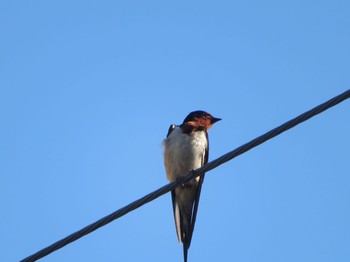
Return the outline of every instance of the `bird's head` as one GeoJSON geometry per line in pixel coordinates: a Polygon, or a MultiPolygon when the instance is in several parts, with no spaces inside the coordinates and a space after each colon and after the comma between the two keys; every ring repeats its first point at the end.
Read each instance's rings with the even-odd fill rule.
{"type": "Polygon", "coordinates": [[[216,122],[222,120],[219,118],[213,117],[212,115],[204,111],[198,110],[199,111],[194,111],[192,112],[184,119],[183,124],[188,124],[192,125],[201,126],[205,128],[205,130],[207,130],[216,122]]]}

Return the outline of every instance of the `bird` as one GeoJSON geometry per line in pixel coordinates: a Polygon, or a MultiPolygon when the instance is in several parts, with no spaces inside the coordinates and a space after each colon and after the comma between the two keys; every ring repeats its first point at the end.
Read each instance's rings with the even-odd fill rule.
{"type": "MultiPolygon", "coordinates": [[[[208,129],[215,123],[221,120],[202,110],[192,112],[187,115],[182,124],[178,125],[173,124],[169,127],[166,139],[163,141],[164,147],[164,162],[167,179],[171,182],[178,180],[194,170],[208,163],[209,152],[208,129]]],[[[179,242],[183,244],[183,250],[184,262],[187,262],[187,255],[190,245],[195,224],[202,184],[204,179],[204,174],[180,185],[171,191],[173,209],[176,231],[179,242]]]]}

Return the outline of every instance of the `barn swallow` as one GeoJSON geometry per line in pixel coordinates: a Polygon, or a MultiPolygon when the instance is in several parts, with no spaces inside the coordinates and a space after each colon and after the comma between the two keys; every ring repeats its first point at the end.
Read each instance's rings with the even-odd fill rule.
{"type": "MultiPolygon", "coordinates": [[[[186,175],[191,171],[201,167],[208,162],[209,148],[209,144],[207,130],[215,123],[222,119],[214,117],[208,113],[203,111],[193,111],[186,117],[181,125],[171,125],[168,131],[167,137],[164,141],[164,163],[167,177],[170,182],[177,180],[186,175]]],[[[177,187],[171,191],[173,210],[177,235],[179,242],[183,244],[184,261],[187,262],[187,253],[190,245],[195,223],[202,184],[204,179],[204,173],[203,175],[187,182],[177,187]]]]}

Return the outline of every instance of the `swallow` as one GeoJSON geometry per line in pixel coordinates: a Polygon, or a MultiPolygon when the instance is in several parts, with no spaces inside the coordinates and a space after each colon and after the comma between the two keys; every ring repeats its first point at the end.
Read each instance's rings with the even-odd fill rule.
{"type": "MultiPolygon", "coordinates": [[[[178,180],[192,171],[208,163],[209,150],[208,129],[215,123],[221,119],[217,118],[206,112],[202,111],[193,111],[186,117],[181,125],[172,124],[169,128],[166,139],[164,141],[164,162],[167,179],[171,182],[178,180]]],[[[201,189],[204,178],[204,173],[203,175],[187,182],[177,187],[171,191],[173,209],[176,231],[179,242],[183,244],[183,248],[184,262],[187,262],[187,255],[190,245],[196,219],[201,189]]]]}

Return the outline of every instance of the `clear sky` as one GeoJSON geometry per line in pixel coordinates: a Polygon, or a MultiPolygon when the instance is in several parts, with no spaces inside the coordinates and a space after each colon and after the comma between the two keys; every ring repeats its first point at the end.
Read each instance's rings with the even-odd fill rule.
{"type": "MultiPolygon", "coordinates": [[[[63,1],[5,1],[0,2],[0,197],[1,201],[0,230],[0,261],[17,261],[72,233],[167,183],[164,170],[162,142],[171,123],[181,123],[190,111],[201,109],[223,119],[209,131],[211,160],[241,145],[297,115],[350,88],[350,1],[63,1]]],[[[350,170],[350,100],[326,112],[208,173],[203,186],[196,227],[189,252],[189,261],[290,262],[300,261],[335,262],[350,261],[350,170]]],[[[43,261],[182,261],[182,248],[176,236],[169,193],[110,224],[44,258],[43,261]]]]}

